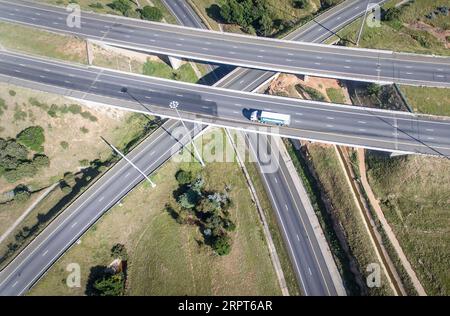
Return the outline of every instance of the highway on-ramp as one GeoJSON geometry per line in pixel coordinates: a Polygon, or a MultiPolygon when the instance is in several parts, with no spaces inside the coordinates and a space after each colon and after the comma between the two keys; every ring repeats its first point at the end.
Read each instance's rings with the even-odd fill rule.
{"type": "Polygon", "coordinates": [[[354,80],[445,87],[450,87],[450,58],[408,54],[316,44],[282,40],[197,29],[167,24],[141,21],[119,17],[83,12],[81,16],[81,23],[79,28],[66,21],[70,13],[62,8],[20,0],[13,2],[0,0],[0,20],[19,23],[80,36],[116,46],[198,60],[287,73],[305,74],[354,80]]]}

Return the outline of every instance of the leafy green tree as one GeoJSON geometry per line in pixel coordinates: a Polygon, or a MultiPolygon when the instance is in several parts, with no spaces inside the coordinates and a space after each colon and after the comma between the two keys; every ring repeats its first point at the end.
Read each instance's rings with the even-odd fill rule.
{"type": "Polygon", "coordinates": [[[196,205],[198,202],[200,197],[198,192],[192,189],[189,189],[188,191],[184,193],[178,198],[178,202],[183,208],[188,209],[193,209],[196,205]]]}
{"type": "Polygon", "coordinates": [[[369,94],[370,95],[376,96],[377,95],[381,92],[382,87],[379,85],[375,83],[370,83],[367,88],[367,91],[369,94]]]}
{"type": "Polygon", "coordinates": [[[144,6],[142,10],[140,11],[142,19],[153,21],[161,21],[163,17],[163,15],[160,9],[156,7],[148,6],[144,6]]]}
{"type": "Polygon", "coordinates": [[[33,163],[36,167],[38,169],[45,167],[47,167],[50,165],[50,161],[49,157],[43,154],[36,154],[33,159],[33,163]]]}
{"type": "Polygon", "coordinates": [[[264,36],[265,36],[269,35],[273,28],[273,21],[269,15],[268,14],[264,14],[260,17],[259,22],[260,26],[260,30],[264,36]]]}
{"type": "Polygon", "coordinates": [[[120,12],[126,17],[131,9],[131,5],[129,0],[113,0],[112,3],[108,4],[108,6],[112,8],[114,10],[116,10],[120,12]]]}
{"type": "Polygon", "coordinates": [[[7,141],[3,139],[0,139],[0,157],[4,157],[7,156],[15,158],[17,160],[26,160],[28,157],[29,152],[28,151],[26,147],[20,144],[13,140],[9,140],[7,141]]]}
{"type": "Polygon", "coordinates": [[[181,170],[181,169],[176,173],[175,177],[177,181],[180,185],[184,185],[192,182],[193,178],[192,173],[189,171],[181,170]]]}
{"type": "Polygon", "coordinates": [[[99,296],[120,296],[123,294],[125,279],[123,273],[111,274],[108,273],[102,277],[98,279],[94,282],[94,287],[97,292],[99,296]]]}
{"type": "Polygon", "coordinates": [[[17,136],[17,141],[21,144],[27,147],[32,150],[39,152],[43,152],[43,147],[42,145],[45,141],[44,130],[42,127],[38,126],[32,126],[27,128],[20,132],[17,136]]]}

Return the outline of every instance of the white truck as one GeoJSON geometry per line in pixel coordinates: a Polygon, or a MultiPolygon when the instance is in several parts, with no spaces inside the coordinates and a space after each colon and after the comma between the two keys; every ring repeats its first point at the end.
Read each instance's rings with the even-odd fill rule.
{"type": "Polygon", "coordinates": [[[257,121],[257,122],[273,124],[281,126],[288,126],[290,123],[290,115],[271,112],[258,110],[253,110],[255,111],[251,112],[250,119],[252,121],[257,121]]]}

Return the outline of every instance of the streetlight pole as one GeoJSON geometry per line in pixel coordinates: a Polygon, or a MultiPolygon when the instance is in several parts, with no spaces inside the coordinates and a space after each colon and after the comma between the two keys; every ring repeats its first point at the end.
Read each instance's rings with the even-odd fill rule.
{"type": "Polygon", "coordinates": [[[189,131],[183,120],[182,120],[178,110],[179,101],[171,101],[169,105],[170,108],[175,110],[179,119],[184,127],[190,138],[190,140],[193,145],[194,151],[198,159],[202,166],[203,167],[205,167],[205,164],[195,144],[194,140],[193,140],[189,131]]]}
{"type": "Polygon", "coordinates": [[[150,183],[151,187],[156,187],[156,184],[140,169],[129,159],[119,150],[113,145],[105,140],[103,137],[101,137],[112,149],[124,159],[134,168],[142,175],[143,175],[146,180],[150,183]]]}
{"type": "Polygon", "coordinates": [[[366,9],[364,14],[363,19],[358,35],[356,43],[356,46],[359,46],[359,44],[363,29],[366,22],[368,10],[369,10],[370,0],[367,1],[366,9]]]}

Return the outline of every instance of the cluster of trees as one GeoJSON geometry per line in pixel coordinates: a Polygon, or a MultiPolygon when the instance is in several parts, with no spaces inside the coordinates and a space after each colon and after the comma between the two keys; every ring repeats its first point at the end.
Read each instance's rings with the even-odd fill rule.
{"type": "Polygon", "coordinates": [[[86,290],[86,294],[92,296],[119,296],[123,295],[125,287],[126,275],[123,266],[125,266],[128,259],[128,256],[126,248],[123,244],[115,244],[111,250],[111,257],[114,259],[119,259],[121,263],[120,269],[102,266],[98,266],[91,268],[86,290]]]}
{"type": "Polygon", "coordinates": [[[145,6],[141,9],[134,10],[132,4],[132,0],[113,0],[108,6],[113,9],[120,12],[123,15],[129,17],[140,16],[142,19],[154,21],[162,21],[163,15],[160,9],[156,7],[150,6],[149,5],[145,6]]]}
{"type": "Polygon", "coordinates": [[[7,181],[12,183],[27,177],[32,177],[42,168],[49,166],[50,162],[49,158],[45,155],[41,153],[34,154],[33,158],[29,159],[30,154],[29,149],[35,151],[39,151],[43,150],[42,145],[45,139],[44,137],[42,128],[38,127],[31,127],[24,130],[17,135],[17,139],[9,139],[7,140],[0,138],[0,175],[3,175],[7,181]]]}
{"type": "Polygon", "coordinates": [[[236,229],[235,224],[231,221],[229,212],[232,202],[228,195],[228,188],[224,193],[216,192],[209,192],[204,189],[204,180],[200,177],[194,176],[191,171],[179,170],[175,176],[179,184],[179,188],[175,192],[175,196],[178,203],[177,211],[167,205],[167,210],[176,220],[179,224],[189,224],[198,226],[203,235],[205,244],[210,245],[218,255],[227,255],[231,250],[231,239],[228,233],[236,229]]]}
{"type": "Polygon", "coordinates": [[[400,17],[401,12],[400,8],[396,7],[392,7],[384,11],[382,15],[382,20],[385,21],[398,21],[400,17]]]}
{"type": "Polygon", "coordinates": [[[267,4],[266,0],[228,0],[221,5],[220,10],[221,16],[225,22],[230,23],[237,24],[246,32],[252,34],[257,34],[265,36],[271,34],[274,28],[273,14],[271,7],[267,4]]]}

